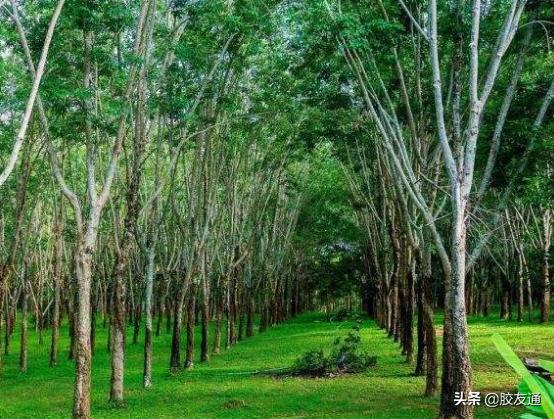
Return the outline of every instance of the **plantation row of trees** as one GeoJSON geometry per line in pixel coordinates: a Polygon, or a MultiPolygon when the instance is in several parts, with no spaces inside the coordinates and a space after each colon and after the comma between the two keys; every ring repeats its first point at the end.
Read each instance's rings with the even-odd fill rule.
{"type": "Polygon", "coordinates": [[[98,344],[95,339],[97,324],[109,328],[109,341],[104,343],[111,354],[110,400],[117,403],[124,401],[125,348],[128,324],[134,327],[132,342],[144,342],[144,388],[152,386],[153,335],[165,331],[172,334],[170,369],[193,368],[195,324],[200,323],[202,361],[254,333],[256,315],[260,331],[297,313],[311,300],[303,288],[300,256],[292,243],[301,204],[299,190],[290,184],[306,170],[301,164],[293,165],[290,147],[296,119],[270,114],[281,98],[270,96],[263,86],[272,78],[268,64],[271,21],[265,27],[260,14],[274,13],[270,4],[211,2],[116,2],[76,1],[39,4],[13,1],[2,5],[2,49],[6,51],[2,66],[2,121],[3,145],[12,147],[13,129],[22,124],[2,177],[2,258],[0,274],[1,319],[5,353],[9,353],[14,329],[20,329],[19,369],[26,372],[29,321],[31,317],[42,342],[50,334],[50,364],[53,368],[66,353],[76,364],[73,417],[90,417],[91,361],[98,344]],[[60,325],[69,322],[70,348],[59,348],[60,325]],[[209,333],[209,322],[216,321],[213,337],[209,333]]]}
{"type": "Polygon", "coordinates": [[[472,418],[472,406],[455,405],[453,393],[471,391],[471,376],[466,315],[488,312],[489,305],[499,303],[502,318],[532,321],[533,306],[540,306],[540,322],[550,321],[550,247],[552,236],[552,174],[549,165],[552,155],[551,104],[554,92],[551,70],[550,38],[539,27],[552,19],[552,6],[541,2],[509,1],[485,2],[449,2],[442,11],[434,1],[428,1],[426,9],[420,3],[399,1],[395,9],[380,1],[371,9],[359,9],[354,3],[329,6],[330,17],[344,28],[336,38],[363,107],[360,117],[367,140],[348,147],[346,171],[359,225],[365,229],[364,261],[366,265],[368,306],[381,326],[399,343],[408,363],[415,359],[415,374],[426,374],[425,395],[435,394],[438,384],[437,338],[432,316],[438,304],[444,312],[440,418],[472,418]],[[375,36],[368,40],[366,31],[358,30],[367,21],[381,30],[381,25],[398,34],[395,38],[375,36]],[[517,306],[517,315],[512,314],[512,305],[517,306]],[[414,331],[414,319],[417,312],[417,326],[414,331]]]}
{"type": "Polygon", "coordinates": [[[455,405],[454,394],[472,389],[466,313],[487,314],[491,304],[500,304],[502,318],[547,322],[550,314],[553,175],[552,101],[554,96],[550,31],[554,8],[546,2],[518,0],[378,1],[291,1],[63,0],[38,2],[10,0],[1,2],[0,143],[2,158],[0,181],[0,323],[5,353],[9,353],[15,329],[20,329],[20,370],[27,371],[28,328],[35,327],[41,342],[49,337],[51,367],[68,355],[76,364],[73,417],[90,418],[91,362],[100,346],[111,353],[110,401],[124,401],[125,349],[130,340],[144,345],[143,387],[155,385],[152,369],[154,335],[172,333],[169,369],[193,368],[194,328],[200,328],[202,362],[238,341],[304,310],[331,310],[360,303],[396,339],[417,374],[426,374],[426,396],[439,390],[439,366],[434,311],[444,311],[440,418],[471,418],[471,406],[455,405]],[[108,342],[96,342],[96,327],[109,328],[108,342]],[[61,349],[58,336],[69,326],[70,346],[61,349]],[[533,317],[533,308],[540,307],[540,317],[533,317]]]}

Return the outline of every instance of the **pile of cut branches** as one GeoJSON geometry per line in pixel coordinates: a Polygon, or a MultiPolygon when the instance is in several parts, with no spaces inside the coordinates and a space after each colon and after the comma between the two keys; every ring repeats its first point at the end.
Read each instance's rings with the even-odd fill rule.
{"type": "Polygon", "coordinates": [[[271,375],[285,377],[312,377],[310,378],[324,377],[331,378],[343,375],[359,373],[364,372],[376,364],[377,359],[361,349],[361,345],[360,328],[361,322],[357,321],[347,335],[343,338],[337,337],[333,343],[333,347],[327,356],[322,349],[309,351],[300,356],[290,368],[271,373],[271,375]]]}

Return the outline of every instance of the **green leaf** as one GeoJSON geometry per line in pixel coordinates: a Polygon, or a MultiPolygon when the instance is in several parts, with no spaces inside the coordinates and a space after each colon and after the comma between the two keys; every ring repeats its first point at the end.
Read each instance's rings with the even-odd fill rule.
{"type": "Polygon", "coordinates": [[[531,391],[533,393],[541,393],[541,405],[548,419],[554,419],[554,399],[545,385],[541,382],[539,377],[532,375],[512,349],[499,334],[493,334],[492,340],[497,349],[504,359],[520,376],[531,391]]]}
{"type": "Polygon", "coordinates": [[[540,364],[538,365],[552,373],[554,373],[554,361],[545,360],[539,359],[538,363],[540,364]]]}
{"type": "Polygon", "coordinates": [[[498,351],[504,359],[521,377],[525,379],[527,377],[532,375],[512,349],[506,342],[499,334],[495,334],[492,336],[492,340],[496,347],[498,351]]]}

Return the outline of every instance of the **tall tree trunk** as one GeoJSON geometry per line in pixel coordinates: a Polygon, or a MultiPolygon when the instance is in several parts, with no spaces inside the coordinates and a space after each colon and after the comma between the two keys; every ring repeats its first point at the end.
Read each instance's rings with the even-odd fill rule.
{"type": "Polygon", "coordinates": [[[238,341],[240,341],[244,339],[245,335],[245,315],[242,304],[240,304],[238,310],[239,323],[238,328],[238,341]]]}
{"type": "Polygon", "coordinates": [[[70,340],[68,355],[68,360],[73,360],[75,357],[77,343],[76,342],[76,318],[77,314],[74,308],[75,307],[74,298],[74,285],[70,282],[69,288],[70,292],[70,296],[67,300],[67,308],[69,328],[68,332],[70,340]]]}
{"type": "Polygon", "coordinates": [[[50,366],[56,366],[58,361],[59,332],[60,322],[61,291],[63,280],[63,226],[62,217],[63,213],[61,207],[61,200],[58,208],[56,209],[54,231],[55,236],[54,249],[54,295],[52,317],[51,343],[50,356],[50,366]]]}
{"type": "Polygon", "coordinates": [[[196,299],[196,287],[192,284],[190,288],[190,293],[187,304],[187,318],[186,322],[187,328],[187,344],[186,349],[185,368],[189,370],[193,368],[194,364],[194,354],[195,338],[194,331],[195,333],[196,299]]]}
{"type": "Polygon", "coordinates": [[[251,338],[254,334],[254,326],[255,304],[255,299],[253,291],[251,288],[249,288],[247,298],[247,305],[248,305],[247,309],[246,336],[251,338]]]}
{"type": "Polygon", "coordinates": [[[550,295],[551,293],[550,288],[549,265],[549,255],[546,251],[543,256],[542,269],[542,286],[541,307],[540,309],[541,315],[540,319],[541,323],[545,323],[549,321],[550,307],[550,295]]]}
{"type": "Polygon", "coordinates": [[[175,302],[175,306],[173,312],[174,316],[173,321],[172,344],[171,347],[170,366],[171,370],[175,372],[180,369],[180,339],[181,335],[182,315],[183,308],[184,290],[180,290],[178,294],[175,302]]]}
{"type": "Polygon", "coordinates": [[[452,232],[452,271],[446,286],[445,315],[443,334],[443,370],[441,396],[440,418],[444,419],[457,418],[464,419],[473,417],[473,407],[467,404],[455,404],[454,394],[458,393],[469,394],[471,387],[471,369],[469,357],[467,323],[465,306],[466,241],[467,227],[465,217],[465,211],[466,201],[460,197],[462,187],[458,186],[454,192],[454,214],[452,232]]]}
{"type": "Polygon", "coordinates": [[[28,290],[30,285],[28,281],[26,269],[25,268],[24,274],[24,278],[21,295],[21,328],[20,341],[19,364],[19,368],[21,372],[27,372],[27,364],[28,342],[28,290]]]}
{"type": "Polygon", "coordinates": [[[86,419],[90,418],[90,397],[91,375],[91,350],[90,341],[91,323],[90,308],[91,286],[91,270],[93,251],[91,243],[86,243],[84,238],[80,238],[77,246],[75,250],[75,268],[77,280],[77,312],[74,332],[76,345],[75,362],[76,371],[74,393],[73,417],[77,419],[86,419]]]}
{"type": "Polygon", "coordinates": [[[425,396],[431,396],[435,394],[437,387],[437,351],[436,334],[434,324],[434,318],[432,292],[432,284],[431,280],[430,263],[429,266],[423,273],[421,281],[422,281],[423,295],[423,326],[425,335],[426,353],[426,381],[425,396]]]}
{"type": "Polygon", "coordinates": [[[91,298],[92,299],[91,304],[91,333],[90,337],[91,347],[91,354],[93,357],[95,353],[96,333],[96,327],[97,319],[96,321],[97,309],[97,299],[93,294],[91,298]]]}
{"type": "MultiPolygon", "coordinates": [[[[167,333],[171,332],[172,328],[172,321],[171,323],[172,317],[172,313],[173,315],[175,310],[175,306],[174,304],[172,305],[169,298],[169,295],[167,295],[165,301],[167,302],[165,303],[166,309],[166,333],[167,333]]],[[[168,287],[169,289],[169,284],[168,287]]]]}
{"type": "MultiPolygon", "coordinates": [[[[153,286],[155,271],[155,244],[157,236],[157,232],[153,232],[153,239],[148,250],[148,258],[146,270],[145,303],[145,315],[146,319],[145,324],[144,361],[143,372],[143,384],[144,388],[150,388],[152,384],[152,355],[153,350],[152,346],[153,334],[153,286]]],[[[159,333],[159,329],[160,321],[158,321],[157,333],[159,333]]],[[[162,315],[161,310],[160,311],[158,319],[161,319],[162,315]]],[[[157,223],[154,224],[153,228],[158,228],[157,223]]],[[[160,303],[162,302],[162,298],[160,298],[160,303]]]]}
{"type": "Polygon", "coordinates": [[[385,284],[386,285],[384,288],[383,297],[385,301],[385,321],[384,325],[386,330],[390,333],[390,331],[392,328],[392,311],[391,295],[392,291],[390,285],[392,284],[385,284]]]}
{"type": "Polygon", "coordinates": [[[209,361],[209,331],[210,311],[209,313],[210,305],[210,300],[209,285],[207,275],[203,275],[202,282],[202,294],[201,317],[201,362],[205,362],[209,361]]]}
{"type": "Polygon", "coordinates": [[[414,286],[415,264],[413,260],[411,263],[411,268],[407,273],[407,281],[406,304],[405,313],[406,317],[404,322],[405,332],[406,362],[409,363],[413,362],[413,328],[414,306],[414,286]]]}
{"type": "Polygon", "coordinates": [[[425,337],[424,320],[424,287],[423,280],[420,276],[417,286],[417,337],[418,339],[417,346],[416,365],[414,375],[419,376],[424,375],[425,371],[427,352],[427,346],[425,337]]]}
{"type": "MultiPolygon", "coordinates": [[[[390,233],[391,243],[393,251],[393,270],[390,287],[391,290],[390,295],[390,308],[391,312],[390,327],[388,331],[388,336],[396,339],[398,335],[397,331],[399,310],[399,284],[401,273],[401,252],[397,229],[393,225],[393,223],[391,219],[390,233]]],[[[391,210],[390,214],[394,214],[391,210]]]]}
{"type": "Polygon", "coordinates": [[[500,318],[503,320],[507,320],[509,316],[509,295],[510,291],[509,288],[509,284],[505,274],[501,272],[500,276],[501,296],[501,305],[500,318]]]}
{"type": "Polygon", "coordinates": [[[126,238],[116,257],[116,264],[114,268],[114,277],[113,300],[111,320],[111,329],[110,333],[111,339],[111,370],[110,393],[110,401],[116,403],[121,403],[124,398],[124,371],[126,320],[126,284],[125,276],[127,272],[128,261],[131,245],[130,238],[126,238]]]}
{"type": "Polygon", "coordinates": [[[550,298],[551,292],[550,287],[549,264],[549,256],[552,234],[552,213],[550,209],[543,209],[543,230],[542,232],[543,236],[542,240],[543,244],[542,278],[541,314],[541,323],[545,323],[549,321],[550,309],[550,298]]]}
{"type": "Polygon", "coordinates": [[[528,319],[531,323],[532,320],[533,302],[531,278],[528,271],[525,259],[523,261],[524,273],[526,280],[527,297],[528,319]]]}
{"type": "MultiPolygon", "coordinates": [[[[227,300],[227,333],[226,348],[229,349],[235,342],[235,321],[234,282],[235,280],[233,274],[228,283],[227,294],[226,292],[227,300]]],[[[265,320],[269,323],[269,306],[268,308],[268,312],[264,313],[266,314],[265,320]]],[[[267,323],[263,326],[267,329],[267,323]]]]}
{"type": "Polygon", "coordinates": [[[158,313],[157,318],[155,335],[158,337],[160,336],[161,328],[162,323],[166,309],[165,306],[165,299],[160,289],[159,291],[158,304],[158,313]]]}
{"type": "Polygon", "coordinates": [[[522,257],[519,251],[517,252],[518,260],[517,281],[518,285],[517,290],[517,321],[522,323],[523,319],[523,314],[525,302],[524,301],[524,281],[523,266],[522,257]]]}
{"type": "Polygon", "coordinates": [[[261,303],[260,316],[259,333],[262,333],[266,331],[268,326],[268,321],[267,298],[264,291],[264,295],[262,296],[261,303]]]}
{"type": "Polygon", "coordinates": [[[10,310],[8,293],[5,293],[4,298],[5,323],[4,340],[4,354],[9,356],[10,351],[11,329],[13,326],[13,319],[12,314],[10,310]]]}
{"type": "Polygon", "coordinates": [[[215,316],[215,326],[214,339],[213,354],[220,354],[221,350],[222,326],[223,320],[224,302],[224,298],[221,287],[221,282],[218,282],[218,286],[216,296],[215,307],[216,311],[215,316]]]}

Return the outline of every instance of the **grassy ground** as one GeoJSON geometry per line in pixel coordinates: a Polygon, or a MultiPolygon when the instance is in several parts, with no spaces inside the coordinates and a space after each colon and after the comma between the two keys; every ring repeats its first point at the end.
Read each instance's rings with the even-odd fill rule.
{"type": "MultiPolygon", "coordinates": [[[[212,358],[209,364],[196,364],[194,370],[171,375],[167,372],[170,337],[167,333],[155,339],[154,386],[149,392],[141,389],[142,344],[128,345],[126,371],[126,406],[114,408],[107,403],[110,376],[109,355],[105,350],[106,332],[99,326],[93,369],[93,416],[97,418],[121,417],[126,418],[332,418],[434,418],[437,412],[438,398],[423,398],[424,378],[411,376],[412,367],[404,363],[396,345],[370,320],[365,320],[362,332],[363,342],[368,351],[378,357],[378,364],[368,374],[330,379],[275,378],[247,374],[252,371],[289,366],[299,354],[311,349],[329,348],[334,338],[349,331],[350,322],[329,323],[319,314],[306,314],[238,344],[230,350],[212,358]]],[[[73,364],[66,360],[67,340],[64,333],[60,365],[55,368],[48,367],[48,338],[42,346],[37,343],[37,337],[31,332],[29,353],[28,374],[18,372],[18,342],[15,336],[11,355],[4,357],[4,370],[0,380],[0,418],[41,418],[68,417],[71,407],[73,375],[73,364]]],[[[490,335],[495,332],[501,333],[518,353],[554,359],[554,332],[552,326],[521,324],[490,319],[470,318],[470,331],[475,390],[483,392],[514,391],[518,379],[503,362],[490,341],[490,335]]],[[[516,418],[521,408],[490,409],[483,406],[476,409],[476,418],[516,418]]]]}

